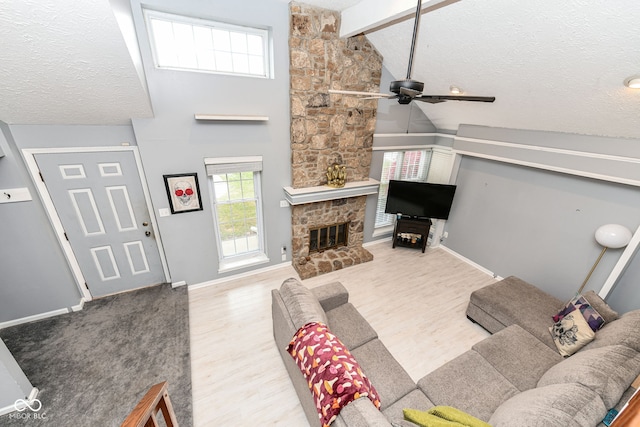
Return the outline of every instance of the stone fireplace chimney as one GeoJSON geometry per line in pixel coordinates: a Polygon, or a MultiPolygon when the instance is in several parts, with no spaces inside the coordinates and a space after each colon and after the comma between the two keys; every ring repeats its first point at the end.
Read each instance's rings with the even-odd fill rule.
{"type": "MultiPolygon", "coordinates": [[[[347,186],[357,183],[370,184],[369,176],[377,107],[377,100],[363,100],[348,96],[327,94],[329,89],[379,92],[382,58],[363,35],[345,39],[339,37],[340,13],[296,3],[290,3],[290,87],[292,174],[292,188],[298,190],[308,188],[311,193],[327,183],[326,169],[334,164],[345,165],[347,186]]],[[[366,199],[367,192],[353,193],[338,190],[319,201],[296,204],[292,207],[292,222],[293,236],[292,247],[293,265],[303,279],[371,260],[373,256],[362,247],[366,199]],[[348,222],[347,245],[309,253],[310,230],[348,222]]]]}

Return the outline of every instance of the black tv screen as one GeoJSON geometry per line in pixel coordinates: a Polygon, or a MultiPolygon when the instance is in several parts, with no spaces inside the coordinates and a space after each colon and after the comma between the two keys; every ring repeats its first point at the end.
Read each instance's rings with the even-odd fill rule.
{"type": "Polygon", "coordinates": [[[389,183],[385,213],[394,214],[401,214],[406,216],[439,219],[448,219],[451,207],[456,189],[456,185],[437,184],[394,180],[390,180],[389,183]]]}

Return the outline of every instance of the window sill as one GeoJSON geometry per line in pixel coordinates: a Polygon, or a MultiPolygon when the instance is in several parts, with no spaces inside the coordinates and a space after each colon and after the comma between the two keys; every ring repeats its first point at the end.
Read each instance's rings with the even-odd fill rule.
{"type": "Polygon", "coordinates": [[[258,253],[251,256],[246,257],[230,259],[226,260],[221,260],[219,264],[218,273],[225,273],[249,267],[266,263],[270,261],[266,254],[262,253],[258,253]]]}

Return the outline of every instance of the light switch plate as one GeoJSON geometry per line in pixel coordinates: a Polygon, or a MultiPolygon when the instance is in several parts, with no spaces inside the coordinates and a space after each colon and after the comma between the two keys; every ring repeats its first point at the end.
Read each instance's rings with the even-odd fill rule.
{"type": "Polygon", "coordinates": [[[15,202],[28,201],[32,200],[32,198],[28,188],[24,187],[22,188],[0,189],[0,203],[10,203],[15,202]]]}
{"type": "Polygon", "coordinates": [[[160,217],[164,217],[169,216],[171,215],[170,210],[169,208],[160,208],[158,211],[160,217]]]}

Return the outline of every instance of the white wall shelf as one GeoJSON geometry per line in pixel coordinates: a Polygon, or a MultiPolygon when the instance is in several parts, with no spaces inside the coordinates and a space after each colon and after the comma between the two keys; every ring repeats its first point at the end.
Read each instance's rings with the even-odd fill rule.
{"type": "Polygon", "coordinates": [[[322,186],[299,188],[295,189],[291,187],[284,187],[285,198],[290,205],[298,205],[360,196],[364,195],[377,194],[380,182],[370,178],[367,181],[361,181],[347,182],[343,188],[334,188],[326,186],[322,186]]]}
{"type": "Polygon", "coordinates": [[[250,121],[265,122],[269,120],[269,116],[247,115],[225,115],[203,114],[195,114],[194,116],[196,120],[203,121],[250,121]]]}

